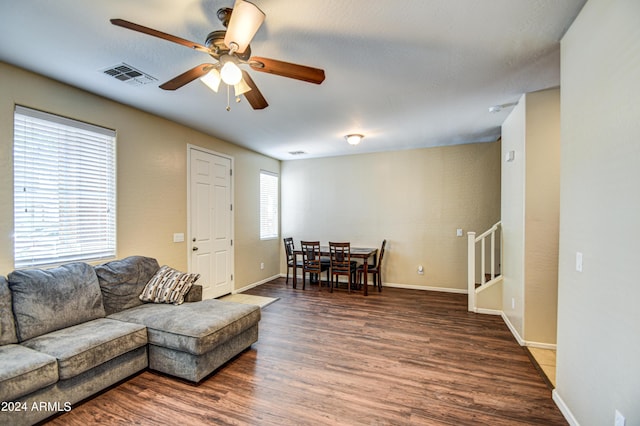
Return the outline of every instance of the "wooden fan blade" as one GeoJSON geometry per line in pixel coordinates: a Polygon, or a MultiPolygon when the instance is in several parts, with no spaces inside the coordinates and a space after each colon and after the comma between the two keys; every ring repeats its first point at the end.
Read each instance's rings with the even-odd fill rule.
{"type": "Polygon", "coordinates": [[[254,109],[262,109],[267,108],[268,104],[266,100],[258,89],[256,85],[250,76],[249,73],[243,70],[242,72],[244,80],[251,89],[250,91],[244,93],[244,96],[252,107],[254,109]]]}
{"type": "Polygon", "coordinates": [[[295,79],[317,84],[319,84],[323,82],[325,78],[324,70],[272,59],[259,57],[251,57],[248,63],[254,70],[273,74],[295,79]]]}
{"type": "Polygon", "coordinates": [[[205,63],[195,67],[164,83],[159,87],[165,90],[175,90],[208,73],[215,65],[209,63],[205,63]]]}
{"type": "Polygon", "coordinates": [[[206,46],[166,33],[134,23],[121,19],[111,19],[110,22],[114,25],[118,26],[149,35],[182,45],[191,49],[201,51],[208,54],[210,51],[206,46]]]}

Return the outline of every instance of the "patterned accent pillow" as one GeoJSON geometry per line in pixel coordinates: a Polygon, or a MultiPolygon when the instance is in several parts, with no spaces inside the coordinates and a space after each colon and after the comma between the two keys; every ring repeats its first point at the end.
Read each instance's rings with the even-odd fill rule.
{"type": "Polygon", "coordinates": [[[179,305],[183,303],[186,295],[194,283],[199,279],[200,275],[184,273],[176,270],[164,264],[147,283],[139,297],[143,302],[164,303],[171,303],[175,305],[179,305]]]}

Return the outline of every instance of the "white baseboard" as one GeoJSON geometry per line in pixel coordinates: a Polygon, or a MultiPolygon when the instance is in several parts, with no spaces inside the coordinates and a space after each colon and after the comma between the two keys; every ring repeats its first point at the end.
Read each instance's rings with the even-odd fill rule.
{"type": "Polygon", "coordinates": [[[263,279],[263,280],[250,284],[239,289],[233,290],[232,293],[233,294],[241,293],[245,291],[258,286],[264,284],[284,275],[280,274],[279,275],[275,275],[271,277],[263,279]]]}
{"type": "Polygon", "coordinates": [[[503,312],[501,316],[503,320],[517,341],[520,346],[525,346],[525,341],[519,334],[516,329],[510,321],[506,314],[503,312]]]}
{"type": "Polygon", "coordinates": [[[439,287],[434,287],[414,285],[383,282],[383,287],[387,287],[404,289],[417,290],[434,291],[452,293],[463,294],[467,294],[467,289],[462,289],[439,287]]]}
{"type": "Polygon", "coordinates": [[[552,390],[552,398],[555,403],[569,424],[571,426],[580,426],[579,423],[573,415],[571,411],[566,404],[556,389],[552,390]]]}
{"type": "Polygon", "coordinates": [[[480,308],[476,308],[476,313],[481,314],[491,315],[502,316],[503,314],[504,313],[500,310],[490,309],[480,308]]]}
{"type": "MultiPolygon", "coordinates": [[[[451,293],[462,294],[466,294],[468,293],[467,289],[461,289],[441,287],[434,287],[414,285],[383,282],[381,286],[385,287],[415,290],[434,291],[451,293]]],[[[286,278],[286,273],[281,273],[278,277],[286,278]]],[[[373,282],[369,280],[369,286],[373,286],[373,282]]],[[[303,276],[298,275],[297,279],[301,280],[303,276]]]]}
{"type": "Polygon", "coordinates": [[[554,344],[537,342],[529,341],[525,341],[525,345],[528,347],[532,347],[536,348],[545,349],[556,350],[558,345],[554,344]]]}

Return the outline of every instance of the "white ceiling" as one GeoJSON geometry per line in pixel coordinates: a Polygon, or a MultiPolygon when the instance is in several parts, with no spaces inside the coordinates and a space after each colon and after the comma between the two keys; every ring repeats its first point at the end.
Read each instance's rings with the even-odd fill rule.
{"type": "Polygon", "coordinates": [[[524,93],[560,85],[559,40],[587,0],[254,0],[267,17],[250,45],[254,55],[325,69],[326,81],[318,85],[248,70],[270,106],[255,112],[245,100],[226,111],[226,89],[216,94],[197,80],[174,92],[160,90],[157,86],[200,63],[211,62],[206,54],[160,39],[112,25],[108,19],[121,18],[202,44],[210,31],[224,29],[215,14],[220,7],[233,7],[233,0],[24,0],[0,2],[0,60],[158,115],[278,159],[309,158],[497,140],[509,107],[498,113],[489,113],[489,106],[514,102],[524,93]],[[135,86],[105,76],[100,70],[124,62],[158,79],[154,84],[135,86]],[[343,138],[348,132],[367,135],[360,145],[352,147],[343,138]],[[292,156],[289,151],[306,151],[304,155],[292,156]]]}

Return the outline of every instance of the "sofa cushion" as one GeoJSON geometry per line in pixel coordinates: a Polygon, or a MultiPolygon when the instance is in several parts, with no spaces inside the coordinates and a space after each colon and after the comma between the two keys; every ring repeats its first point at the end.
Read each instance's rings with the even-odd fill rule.
{"type": "Polygon", "coordinates": [[[105,316],[100,289],[97,277],[92,266],[85,263],[77,262],[46,270],[35,269],[14,271],[8,275],[9,286],[12,292],[13,303],[18,339],[24,341],[50,332],[105,316]]]}
{"type": "Polygon", "coordinates": [[[193,302],[197,302],[202,300],[202,286],[197,284],[193,284],[191,288],[186,295],[184,301],[189,303],[193,302]]]}
{"type": "Polygon", "coordinates": [[[12,306],[12,299],[6,278],[0,275],[0,345],[4,345],[18,342],[16,332],[12,306]]]}
{"type": "Polygon", "coordinates": [[[142,256],[131,256],[126,258],[109,262],[95,267],[95,271],[98,279],[103,298],[104,307],[107,315],[144,304],[139,297],[148,281],[153,277],[160,267],[156,259],[142,256]]]}
{"type": "Polygon", "coordinates": [[[0,346],[0,401],[13,401],[25,395],[55,383],[58,381],[58,371],[56,359],[50,355],[44,354],[23,346],[14,344],[0,346]]]}
{"type": "Polygon", "coordinates": [[[259,322],[261,314],[259,306],[209,299],[203,301],[178,305],[168,305],[148,304],[110,315],[109,318],[142,324],[148,327],[148,343],[197,355],[203,354],[209,351],[259,322]]]}
{"type": "Polygon", "coordinates": [[[200,275],[196,273],[184,273],[176,270],[164,264],[156,273],[146,285],[139,297],[141,301],[145,302],[162,303],[169,303],[177,305],[184,303],[185,296],[195,282],[199,279],[200,275]]]}
{"type": "Polygon", "coordinates": [[[145,327],[137,324],[121,322],[105,318],[100,318],[94,320],[36,337],[22,343],[26,347],[51,355],[57,359],[60,380],[69,379],[116,357],[147,344],[147,333],[145,327]]]}

